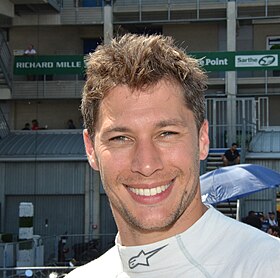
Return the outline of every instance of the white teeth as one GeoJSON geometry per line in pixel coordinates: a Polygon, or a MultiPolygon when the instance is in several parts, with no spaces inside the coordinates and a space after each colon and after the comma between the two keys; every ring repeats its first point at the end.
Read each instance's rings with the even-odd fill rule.
{"type": "Polygon", "coordinates": [[[128,187],[129,189],[130,190],[137,195],[142,196],[153,196],[157,194],[159,194],[163,192],[170,186],[172,182],[170,182],[170,183],[166,185],[153,188],[149,189],[142,189],[128,187]]]}
{"type": "Polygon", "coordinates": [[[151,196],[158,194],[157,193],[157,192],[156,188],[151,188],[150,190],[151,196]]]}
{"type": "Polygon", "coordinates": [[[150,189],[144,189],[144,194],[142,195],[146,196],[150,196],[150,189]]]}

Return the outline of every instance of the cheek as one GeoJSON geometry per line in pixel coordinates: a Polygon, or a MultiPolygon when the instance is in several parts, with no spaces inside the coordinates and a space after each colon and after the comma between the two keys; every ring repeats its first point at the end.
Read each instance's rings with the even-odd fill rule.
{"type": "Polygon", "coordinates": [[[170,148],[165,155],[166,158],[171,161],[175,163],[178,162],[184,163],[188,163],[192,162],[197,159],[199,160],[199,151],[197,146],[193,143],[189,144],[187,143],[183,143],[179,146],[170,148]]]}
{"type": "Polygon", "coordinates": [[[100,169],[101,175],[106,176],[108,180],[109,179],[110,179],[114,176],[118,175],[125,170],[129,169],[130,160],[128,155],[123,152],[119,152],[107,150],[104,149],[99,152],[98,158],[100,169]]]}

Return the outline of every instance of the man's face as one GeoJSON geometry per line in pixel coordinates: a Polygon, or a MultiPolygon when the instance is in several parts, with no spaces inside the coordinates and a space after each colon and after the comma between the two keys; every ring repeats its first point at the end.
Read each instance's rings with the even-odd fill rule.
{"type": "MultiPolygon", "coordinates": [[[[111,91],[101,104],[96,129],[94,143],[91,142],[85,130],[84,136],[87,153],[91,166],[100,172],[104,188],[109,198],[113,212],[119,229],[130,229],[145,232],[166,230],[174,224],[184,220],[181,216],[194,208],[196,202],[201,203],[199,187],[199,160],[206,158],[208,151],[208,126],[206,121],[198,134],[193,114],[184,104],[183,97],[179,87],[161,80],[158,85],[145,91],[131,93],[130,89],[125,86],[118,86],[111,91]]],[[[191,217],[191,212],[187,217],[191,217]]]]}
{"type": "Polygon", "coordinates": [[[233,151],[237,150],[237,145],[233,145],[232,148],[233,151]]]}

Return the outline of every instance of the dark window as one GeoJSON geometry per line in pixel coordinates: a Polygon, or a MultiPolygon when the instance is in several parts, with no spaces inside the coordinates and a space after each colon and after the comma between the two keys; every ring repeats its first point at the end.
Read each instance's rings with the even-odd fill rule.
{"type": "Polygon", "coordinates": [[[83,48],[84,54],[87,54],[94,51],[98,45],[102,42],[102,39],[100,38],[93,38],[89,39],[83,39],[83,48]]]}

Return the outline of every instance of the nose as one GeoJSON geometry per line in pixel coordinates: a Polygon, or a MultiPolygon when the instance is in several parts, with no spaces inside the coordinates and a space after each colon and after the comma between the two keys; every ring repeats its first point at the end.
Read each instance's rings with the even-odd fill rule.
{"type": "Polygon", "coordinates": [[[157,171],[163,169],[163,164],[160,150],[155,144],[152,140],[146,139],[148,140],[139,140],[136,144],[134,148],[134,150],[131,167],[132,172],[137,172],[146,177],[150,176],[157,171]]]}

